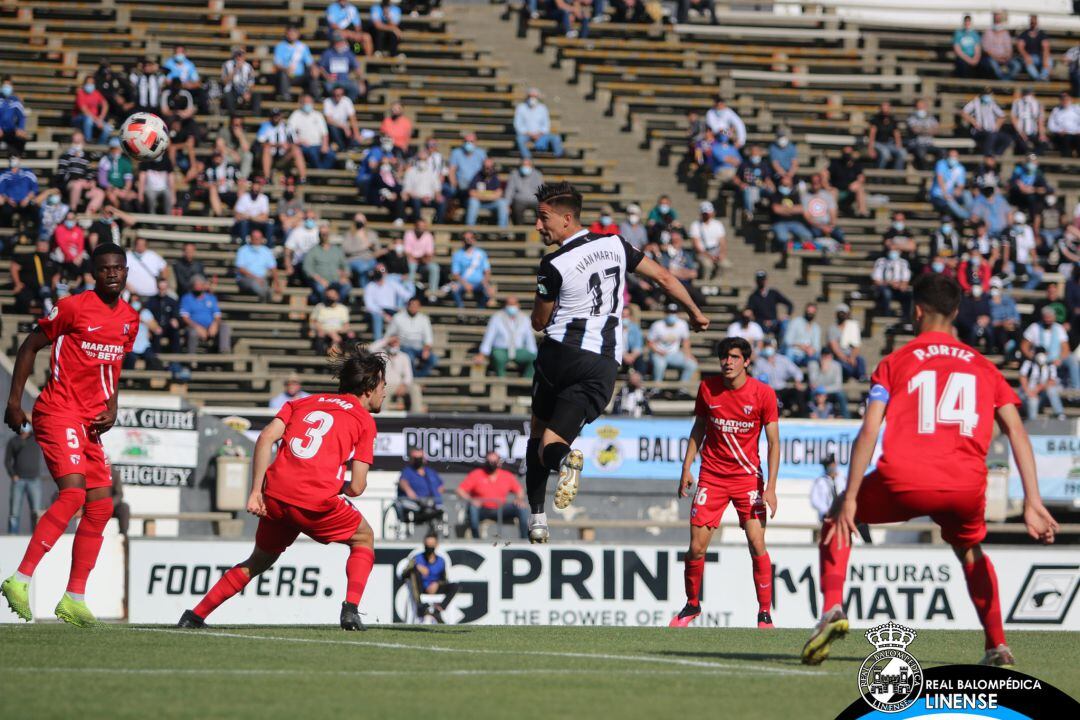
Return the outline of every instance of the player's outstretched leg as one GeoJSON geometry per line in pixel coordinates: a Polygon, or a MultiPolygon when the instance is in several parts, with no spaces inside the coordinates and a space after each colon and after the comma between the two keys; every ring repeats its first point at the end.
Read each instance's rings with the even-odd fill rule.
{"type": "Polygon", "coordinates": [[[954,546],[954,551],[962,564],[969,594],[984,630],[985,638],[985,654],[979,664],[1006,667],[1015,666],[1015,659],[1010,649],[1006,643],[999,600],[997,579],[995,569],[988,556],[984,554],[980,544],[969,546],[954,546]]]}
{"type": "Polygon", "coordinates": [[[801,656],[803,664],[816,665],[828,658],[832,642],[843,638],[849,630],[849,624],[843,609],[843,589],[851,548],[850,541],[845,543],[841,548],[839,544],[839,533],[835,533],[828,544],[823,539],[828,536],[834,524],[831,519],[827,519],[823,525],[819,544],[820,576],[823,595],[823,614],[814,631],[802,650],[801,656]]]}
{"type": "Polygon", "coordinates": [[[360,618],[358,607],[374,564],[374,535],[366,520],[363,520],[354,536],[349,540],[350,554],[346,564],[347,587],[346,598],[342,605],[339,621],[342,629],[348,631],[362,631],[367,630],[360,618]]]}
{"type": "Polygon", "coordinates": [[[691,526],[691,538],[688,550],[684,557],[684,583],[687,599],[686,606],[669,622],[669,627],[688,627],[701,613],[700,600],[705,560],[705,555],[715,528],[700,526],[691,526]]]}
{"type": "Polygon", "coordinates": [[[544,466],[540,453],[540,437],[528,439],[526,450],[526,489],[528,501],[530,505],[530,516],[528,522],[528,535],[530,543],[537,544],[547,543],[549,539],[549,532],[545,510],[546,492],[550,471],[544,466]]]}
{"type": "Polygon", "coordinates": [[[192,629],[204,628],[206,618],[225,601],[242,591],[253,578],[270,568],[280,555],[280,553],[270,553],[256,547],[249,558],[225,572],[194,609],[185,611],[177,624],[178,627],[192,629]]]}
{"type": "MultiPolygon", "coordinates": [[[[83,514],[76,531],[72,551],[72,560],[67,590],[56,607],[55,614],[62,621],[78,627],[92,627],[99,624],[85,602],[85,591],[88,578],[97,561],[103,542],[104,530],[113,513],[113,501],[111,497],[90,499],[84,505],[83,514]]],[[[96,489],[88,491],[88,495],[100,492],[96,489]]],[[[112,492],[109,487],[105,492],[112,492]]]]}
{"type": "Polygon", "coordinates": [[[765,544],[765,528],[761,521],[751,517],[745,521],[744,528],[747,538],[752,564],[752,573],[755,591],[759,608],[757,618],[757,624],[759,628],[774,628],[771,616],[772,588],[772,563],[765,544]]]}
{"type": "Polygon", "coordinates": [[[27,622],[32,619],[29,594],[29,586],[31,578],[41,560],[63,534],[72,518],[85,503],[86,492],[83,487],[64,486],[70,483],[83,483],[83,476],[66,476],[57,481],[61,486],[58,497],[38,522],[17,572],[0,584],[0,590],[12,611],[27,622]]]}

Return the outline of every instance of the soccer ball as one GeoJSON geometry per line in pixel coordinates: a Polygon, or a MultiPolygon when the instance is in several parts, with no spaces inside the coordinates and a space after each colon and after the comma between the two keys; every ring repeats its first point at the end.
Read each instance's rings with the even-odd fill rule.
{"type": "Polygon", "coordinates": [[[159,158],[165,151],[169,144],[169,135],[164,121],[158,116],[151,113],[139,112],[131,115],[124,122],[121,128],[121,144],[126,153],[135,161],[150,161],[159,158]]]}

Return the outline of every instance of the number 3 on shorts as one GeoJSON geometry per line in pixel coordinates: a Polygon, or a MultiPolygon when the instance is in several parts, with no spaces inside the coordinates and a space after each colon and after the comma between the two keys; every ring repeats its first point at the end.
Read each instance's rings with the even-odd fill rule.
{"type": "Polygon", "coordinates": [[[80,445],[76,429],[67,427],[66,432],[67,443],[70,448],[74,449],[78,449],[80,445]]]}
{"type": "Polygon", "coordinates": [[[694,504],[704,506],[707,502],[707,488],[701,487],[698,491],[695,498],[694,504]]]}

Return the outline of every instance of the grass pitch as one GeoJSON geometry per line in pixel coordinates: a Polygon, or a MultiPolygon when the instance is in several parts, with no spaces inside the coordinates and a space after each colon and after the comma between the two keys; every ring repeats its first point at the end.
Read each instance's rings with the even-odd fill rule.
{"type": "MultiPolygon", "coordinates": [[[[802,667],[796,656],[808,633],[804,630],[579,628],[448,626],[382,626],[358,634],[327,627],[221,627],[206,632],[119,625],[86,631],[59,625],[0,625],[0,700],[5,718],[229,718],[470,718],[675,718],[679,717],[832,718],[857,697],[856,670],[872,648],[857,630],[833,649],[832,658],[819,668],[802,667]]],[[[1080,632],[1011,632],[1009,638],[1022,671],[1049,682],[1075,697],[1080,696],[1080,667],[1075,661],[1080,632]]],[[[924,666],[975,662],[981,655],[982,633],[927,631],[909,648],[924,666]]]]}

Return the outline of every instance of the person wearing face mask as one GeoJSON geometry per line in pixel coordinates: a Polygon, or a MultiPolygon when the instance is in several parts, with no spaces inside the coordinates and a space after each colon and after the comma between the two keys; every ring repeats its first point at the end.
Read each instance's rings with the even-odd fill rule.
{"type": "Polygon", "coordinates": [[[206,164],[201,179],[201,184],[205,187],[213,216],[217,217],[226,216],[226,209],[234,206],[238,198],[237,191],[237,181],[239,177],[237,169],[226,157],[222,152],[215,150],[210,162],[206,164]]]}
{"type": "Polygon", "coordinates": [[[943,260],[951,259],[955,262],[961,252],[961,239],[956,225],[951,217],[946,215],[940,218],[940,223],[931,238],[930,249],[930,258],[943,260]]]}
{"type": "Polygon", "coordinates": [[[789,359],[778,352],[775,340],[768,338],[754,362],[752,376],[772,388],[780,402],[780,407],[788,410],[790,417],[804,417],[807,403],[807,390],[804,373],[789,359]]]}
{"type": "Polygon", "coordinates": [[[331,286],[326,289],[323,300],[312,309],[309,320],[309,335],[313,341],[313,346],[317,354],[324,356],[329,351],[339,352],[343,346],[342,343],[355,338],[355,333],[350,324],[350,315],[348,306],[340,302],[341,297],[336,288],[331,286]]]}
{"type": "Polygon", "coordinates": [[[339,298],[348,306],[351,289],[350,272],[343,249],[339,243],[332,243],[328,227],[326,232],[319,228],[319,243],[305,253],[302,262],[303,273],[312,289],[312,300],[316,301],[326,299],[328,290],[332,288],[336,290],[339,298]]]}
{"type": "Polygon", "coordinates": [[[385,325],[392,321],[394,315],[404,306],[412,295],[399,283],[390,281],[387,276],[386,267],[379,262],[371,273],[371,278],[364,290],[364,308],[369,318],[373,339],[378,340],[383,337],[385,325]]]}
{"type": "Polygon", "coordinates": [[[330,146],[330,134],[325,117],[315,109],[314,100],[311,95],[306,94],[301,97],[299,107],[290,114],[287,123],[288,130],[303,156],[307,165],[320,169],[333,169],[337,157],[330,146]]]}
{"type": "Polygon", "coordinates": [[[783,179],[789,179],[794,185],[800,166],[798,160],[798,150],[796,145],[791,139],[790,131],[782,126],[778,131],[776,137],[767,149],[768,160],[774,177],[774,183],[778,183],[783,179]]]}
{"type": "Polygon", "coordinates": [[[882,102],[877,113],[871,117],[867,139],[868,152],[871,159],[876,161],[878,168],[885,168],[891,164],[893,169],[902,170],[906,167],[907,154],[902,140],[900,126],[892,112],[891,103],[887,102],[882,102]]]}
{"type": "Polygon", "coordinates": [[[380,2],[371,6],[370,15],[375,54],[380,56],[384,55],[404,59],[404,53],[399,52],[399,45],[404,34],[401,27],[402,11],[400,6],[391,4],[391,0],[380,0],[380,2]]]}
{"type": "Polygon", "coordinates": [[[254,68],[247,60],[245,48],[238,47],[233,49],[228,60],[223,63],[219,77],[225,110],[228,115],[234,115],[242,107],[249,110],[254,115],[261,115],[261,96],[252,91],[258,77],[254,68]]]}
{"type": "Polygon", "coordinates": [[[536,192],[545,181],[543,173],[533,166],[531,158],[523,158],[521,164],[517,170],[509,174],[504,194],[505,199],[509,207],[512,224],[522,224],[526,222],[525,211],[531,211],[535,214],[537,207],[536,192]]]}
{"type": "Polygon", "coordinates": [[[344,88],[340,86],[335,86],[330,94],[323,101],[322,112],[327,123],[331,142],[341,152],[360,146],[361,132],[357,121],[355,105],[345,94],[344,88]]]}
{"type": "Polygon", "coordinates": [[[81,87],[76,90],[72,123],[77,128],[81,129],[85,137],[102,144],[107,142],[113,131],[113,126],[107,120],[109,105],[102,93],[97,90],[93,76],[86,76],[81,87]]]}
{"type": "Polygon", "coordinates": [[[901,210],[893,213],[891,224],[883,236],[883,245],[886,252],[890,250],[897,250],[906,258],[914,258],[917,252],[917,244],[910,229],[906,223],[906,216],[901,210]]]}
{"type": "Polygon", "coordinates": [[[422,305],[419,297],[415,296],[409,299],[404,309],[395,313],[386,331],[387,335],[396,336],[400,341],[400,348],[410,359],[413,364],[414,374],[418,377],[428,377],[438,363],[438,357],[434,350],[434,335],[430,317],[422,311],[422,305]]]}
{"type": "Polygon", "coordinates": [[[938,159],[933,168],[934,175],[929,194],[930,202],[938,212],[947,213],[957,220],[967,220],[970,216],[970,208],[972,201],[971,193],[966,188],[967,172],[959,159],[959,150],[950,148],[946,157],[938,159]]]}
{"type": "Polygon", "coordinates": [[[346,96],[354,103],[366,97],[367,87],[361,76],[361,66],[348,41],[339,34],[335,33],[330,36],[329,46],[321,54],[317,65],[312,66],[312,75],[322,78],[324,94],[329,96],[337,86],[343,88],[346,96]]]}
{"type": "Polygon", "coordinates": [[[1037,14],[1030,14],[1029,19],[1029,27],[1017,35],[1015,46],[1019,61],[1029,76],[1034,81],[1048,81],[1053,64],[1050,42],[1047,35],[1039,26],[1037,14]]]}
{"type": "Polygon", "coordinates": [[[378,143],[373,145],[364,151],[358,164],[355,182],[360,195],[370,204],[374,204],[378,202],[377,178],[384,164],[391,162],[402,160],[404,156],[394,146],[393,139],[387,136],[381,136],[378,143]]]}
{"type": "Polygon", "coordinates": [[[1019,330],[1021,318],[1015,301],[1011,294],[1004,292],[1002,278],[995,277],[991,279],[990,300],[991,336],[990,352],[999,353],[1011,356],[1017,348],[1019,343],[1019,330]]]}
{"type": "Polygon", "coordinates": [[[1010,116],[1012,131],[1015,141],[1014,147],[1017,154],[1044,153],[1050,144],[1046,129],[1046,114],[1041,102],[1036,98],[1033,88],[1027,87],[1023,92],[1015,91],[1010,111],[1010,116]]]}
{"type": "Polygon", "coordinates": [[[41,206],[41,223],[38,237],[46,239],[52,237],[57,228],[61,228],[71,208],[63,202],[59,191],[55,190],[46,191],[44,202],[41,206]]]}
{"type": "Polygon", "coordinates": [[[215,346],[219,353],[226,354],[231,353],[231,327],[223,321],[217,297],[209,291],[210,284],[204,276],[196,276],[193,280],[192,291],[181,298],[180,307],[181,320],[187,326],[187,350],[189,354],[197,353],[201,343],[209,343],[215,346]]]}
{"type": "Polygon", "coordinates": [[[305,255],[320,243],[320,234],[317,217],[314,210],[309,209],[304,212],[303,222],[287,235],[284,248],[284,265],[286,278],[294,276],[303,281],[302,272],[302,265],[305,255]]]}
{"type": "Polygon", "coordinates": [[[265,181],[272,182],[274,169],[286,170],[291,166],[295,168],[301,184],[306,182],[306,161],[304,156],[283,119],[281,110],[274,107],[271,111],[269,120],[262,123],[256,134],[256,139],[261,147],[261,158],[262,176],[265,181]]]}
{"type": "Polygon", "coordinates": [[[737,319],[730,324],[726,333],[726,337],[739,337],[750,343],[753,354],[759,353],[763,344],[765,332],[761,325],[756,322],[754,311],[748,307],[742,310],[737,319]]]}
{"type": "Polygon", "coordinates": [[[857,321],[850,316],[850,307],[845,303],[839,303],[835,309],[835,323],[829,327],[826,336],[829,348],[842,368],[845,379],[854,378],[862,383],[866,380],[866,367],[865,358],[861,355],[862,331],[857,321]]]}
{"type": "Polygon", "coordinates": [[[853,205],[856,214],[861,217],[867,217],[868,211],[865,172],[853,146],[846,146],[842,149],[841,156],[830,161],[825,178],[825,186],[836,190],[838,204],[843,208],[850,209],[853,205]]]}
{"type": "Polygon", "coordinates": [[[447,166],[449,185],[458,204],[463,206],[467,204],[469,193],[475,179],[480,174],[488,153],[477,145],[477,135],[473,132],[467,131],[462,134],[462,144],[452,150],[447,166]]]}
{"type": "Polygon", "coordinates": [[[517,296],[507,296],[503,310],[492,315],[489,321],[479,349],[474,357],[474,364],[485,368],[490,366],[497,377],[506,377],[508,363],[513,361],[522,377],[532,378],[534,371],[533,363],[537,355],[537,346],[534,333],[528,317],[520,312],[520,304],[517,296]]]}
{"type": "Polygon", "coordinates": [[[428,463],[423,448],[412,446],[407,449],[407,463],[402,470],[398,479],[395,507],[399,520],[404,523],[411,522],[419,524],[427,521],[434,530],[434,522],[443,518],[443,480],[434,466],[428,463]]]}
{"type": "Polygon", "coordinates": [[[1033,221],[1034,229],[1036,233],[1040,230],[1041,215],[1046,203],[1046,197],[1054,192],[1054,188],[1048,182],[1038,162],[1038,156],[1032,154],[1027,156],[1025,163],[1017,163],[1009,181],[1009,191],[1008,196],[1009,202],[1025,212],[1033,221]]]}
{"type": "Polygon", "coordinates": [[[1066,416],[1061,398],[1061,388],[1056,366],[1049,362],[1046,349],[1040,346],[1034,348],[1034,355],[1030,358],[1025,358],[1020,368],[1019,377],[1020,390],[1025,402],[1027,420],[1034,420],[1039,417],[1041,404],[1047,403],[1058,420],[1065,420],[1066,416]]]}
{"type": "Polygon", "coordinates": [[[161,95],[159,112],[169,131],[170,142],[166,150],[169,161],[182,170],[190,173],[193,178],[198,166],[195,153],[195,144],[201,135],[196,118],[198,110],[197,104],[192,92],[184,88],[183,83],[175,77],[161,95]]]}
{"type": "Polygon", "coordinates": [[[1022,288],[1029,290],[1036,288],[1042,282],[1043,272],[1038,262],[1037,245],[1035,233],[1031,226],[1027,223],[1027,219],[1024,213],[1018,211],[1013,214],[1013,223],[1008,233],[1014,252],[1013,256],[1017,267],[1027,278],[1022,288]]]}
{"type": "Polygon", "coordinates": [[[970,251],[967,257],[960,265],[957,279],[965,295],[970,295],[974,286],[980,286],[983,292],[988,292],[992,272],[990,264],[976,251],[970,251]]]}
{"type": "Polygon", "coordinates": [[[734,186],[739,190],[742,200],[742,209],[746,220],[752,219],[759,202],[775,190],[775,183],[770,165],[764,161],[762,148],[755,144],[750,147],[749,154],[738,167],[733,178],[734,186]]]}
{"type": "Polygon", "coordinates": [[[803,315],[790,320],[783,336],[782,353],[800,367],[817,360],[822,348],[822,333],[821,326],[816,322],[817,306],[813,303],[807,303],[803,315]]]}
{"type": "Polygon", "coordinates": [[[503,184],[498,175],[498,171],[494,160],[490,157],[485,159],[481,171],[474,179],[468,194],[466,209],[465,224],[470,226],[477,225],[478,213],[482,210],[493,212],[498,227],[505,227],[509,225],[509,209],[504,194],[503,184]]]}
{"type": "Polygon", "coordinates": [[[906,145],[908,152],[912,154],[915,159],[915,164],[918,169],[923,170],[928,169],[930,156],[939,152],[935,146],[935,136],[940,132],[940,124],[938,120],[930,111],[930,106],[928,100],[920,98],[916,102],[914,111],[906,118],[906,124],[911,136],[906,145]]]}
{"type": "MultiPolygon", "coordinates": [[[[264,236],[270,237],[270,207],[269,198],[263,191],[263,182],[261,178],[257,178],[252,181],[240,180],[237,184],[237,197],[233,210],[233,216],[235,221],[230,234],[235,242],[243,242],[250,234],[252,228],[257,227],[263,232],[264,236]]],[[[295,230],[290,230],[286,238],[290,237],[295,230]]]]}
{"type": "Polygon", "coordinates": [[[644,376],[647,371],[645,351],[645,341],[641,326],[635,318],[635,313],[639,314],[640,310],[633,306],[628,304],[624,306],[621,319],[625,346],[622,361],[621,370],[633,370],[644,376]]]}
{"type": "Polygon", "coordinates": [[[99,160],[97,178],[99,187],[104,191],[108,204],[131,210],[131,206],[137,198],[137,194],[134,188],[135,177],[132,162],[121,150],[119,138],[114,137],[109,142],[109,153],[99,160]]]}
{"type": "Polygon", "coordinates": [[[1009,29],[1006,24],[1007,17],[1004,12],[998,11],[993,13],[991,27],[983,32],[982,39],[983,70],[992,77],[1001,80],[1012,80],[1022,67],[1020,59],[1015,56],[1015,46],[1009,29]]]}
{"type": "Polygon", "coordinates": [[[26,128],[27,110],[14,90],[12,79],[10,75],[5,75],[0,81],[0,141],[6,144],[12,154],[22,155],[29,137],[26,128]]]}
{"type": "Polygon", "coordinates": [[[842,228],[838,225],[839,211],[835,197],[825,186],[824,175],[816,172],[810,179],[810,189],[802,196],[803,220],[813,236],[813,249],[826,253],[836,252],[847,240],[842,228]]]}
{"type": "Polygon", "coordinates": [[[630,370],[627,377],[627,383],[616,397],[613,412],[616,415],[638,418],[652,415],[653,413],[649,403],[650,391],[644,387],[644,376],[636,370],[630,370]]]}
{"type": "Polygon", "coordinates": [[[601,209],[601,215],[589,227],[589,232],[597,234],[610,235],[614,235],[618,234],[618,226],[614,220],[614,209],[609,205],[604,205],[601,209]]]}
{"type": "MultiPolygon", "coordinates": [[[[443,179],[426,146],[421,146],[416,154],[409,162],[402,179],[402,200],[410,208],[411,218],[414,222],[420,221],[422,208],[431,208],[435,211],[433,220],[436,224],[444,222],[448,203],[443,191],[443,179]]],[[[514,180],[513,174],[510,181],[514,180]]]]}
{"type": "Polygon", "coordinates": [[[973,28],[972,17],[968,14],[963,17],[962,27],[956,30],[953,35],[952,49],[954,56],[954,73],[957,77],[966,78],[973,78],[978,76],[983,60],[980,33],[973,28]]]}
{"type": "Polygon", "coordinates": [[[142,360],[147,369],[155,371],[163,370],[164,366],[157,355],[152,342],[153,337],[162,333],[162,329],[157,323],[152,312],[146,307],[138,296],[131,296],[130,301],[131,308],[139,315],[139,324],[136,336],[130,351],[124,356],[122,368],[128,370],[135,369],[137,360],[142,360]]]}
{"type": "Polygon", "coordinates": [[[1047,361],[1061,372],[1062,368],[1066,371],[1070,389],[1080,388],[1080,364],[1072,352],[1067,331],[1057,320],[1057,315],[1053,307],[1045,306],[1040,310],[1037,321],[1030,324],[1024,331],[1020,345],[1021,354],[1028,359],[1034,359],[1035,348],[1040,347],[1044,348],[1047,356],[1047,361]]]}
{"type": "Polygon", "coordinates": [[[670,303],[665,307],[666,313],[663,319],[655,321],[650,327],[647,338],[647,344],[650,350],[653,380],[663,381],[667,367],[675,368],[680,371],[679,381],[685,384],[691,382],[698,365],[692,351],[689,326],[678,314],[679,306],[674,303],[670,303]]]}
{"type": "Polygon", "coordinates": [[[642,250],[648,242],[648,233],[642,219],[642,211],[640,205],[632,203],[626,206],[626,216],[619,224],[619,234],[633,247],[638,250],[642,250]]]}
{"type": "Polygon", "coordinates": [[[383,119],[379,128],[380,135],[391,138],[395,147],[402,153],[408,153],[413,131],[413,124],[410,118],[406,115],[400,102],[393,102],[390,107],[387,114],[383,119]]]}
{"type": "Polygon", "coordinates": [[[438,538],[432,524],[431,531],[424,537],[424,549],[412,557],[401,578],[407,583],[415,606],[416,616],[421,623],[430,622],[443,623],[443,614],[459,590],[459,585],[448,581],[449,558],[438,552],[438,538]],[[422,596],[443,595],[438,601],[424,602],[422,596]]]}
{"type": "MultiPolygon", "coordinates": [[[[481,539],[480,524],[481,520],[493,520],[497,522],[509,522],[516,519],[522,539],[527,538],[528,511],[521,486],[515,476],[501,467],[502,460],[497,452],[491,451],[485,457],[484,465],[471,471],[456,489],[456,494],[468,504],[469,524],[473,539],[481,539]]],[[[496,534],[502,531],[496,526],[496,534]]]]}
{"type": "Polygon", "coordinates": [[[39,191],[39,187],[36,175],[31,171],[22,167],[21,158],[13,154],[9,159],[9,169],[0,175],[0,226],[11,227],[31,238],[35,238],[39,235],[40,213],[36,198],[39,191]]]}
{"type": "Polygon", "coordinates": [[[674,208],[672,207],[670,197],[663,195],[658,198],[657,203],[649,213],[646,220],[646,224],[650,240],[655,241],[659,240],[661,233],[669,229],[671,225],[678,221],[678,215],[674,208]]]}
{"type": "Polygon", "coordinates": [[[32,531],[44,510],[42,487],[39,482],[44,465],[44,458],[40,447],[33,433],[31,425],[29,422],[19,426],[18,434],[8,439],[4,454],[4,465],[12,484],[10,489],[8,513],[8,535],[20,534],[22,508],[24,498],[30,512],[30,527],[32,531]]]}
{"type": "Polygon", "coordinates": [[[989,351],[992,344],[991,305],[990,299],[988,294],[981,285],[974,285],[971,289],[971,294],[962,296],[954,323],[957,335],[962,341],[984,353],[989,351]]]}
{"type": "Polygon", "coordinates": [[[392,409],[407,411],[414,413],[423,413],[428,412],[423,402],[423,396],[420,384],[415,381],[415,374],[410,356],[402,351],[400,340],[397,336],[386,334],[382,340],[372,343],[371,347],[373,351],[383,350],[387,356],[386,375],[386,382],[388,390],[388,400],[392,409]]]}
{"type": "Polygon", "coordinates": [[[178,45],[174,48],[173,55],[162,63],[162,68],[165,72],[167,81],[179,80],[183,88],[191,93],[201,112],[207,112],[206,99],[200,76],[193,61],[186,56],[185,46],[178,45]]]}
{"type": "Polygon", "coordinates": [[[83,229],[76,221],[75,212],[67,211],[63,221],[56,229],[53,235],[53,241],[56,248],[57,260],[61,265],[62,271],[65,277],[78,273],[78,269],[87,258],[85,233],[83,229]]]}
{"type": "Polygon", "coordinates": [[[542,152],[550,151],[556,158],[564,155],[561,136],[551,131],[550,115],[547,107],[540,99],[540,91],[536,88],[530,88],[524,101],[516,105],[514,117],[514,127],[518,151],[523,159],[531,158],[531,150],[542,152]]]}
{"type": "Polygon", "coordinates": [[[983,90],[982,94],[972,99],[962,108],[961,115],[963,121],[969,128],[971,136],[980,152],[1000,157],[1012,144],[1010,136],[1002,130],[1006,117],[1004,111],[995,101],[992,89],[988,87],[983,90]]]}
{"type": "Polygon", "coordinates": [[[475,233],[467,230],[462,236],[463,246],[454,252],[451,259],[451,286],[450,291],[457,307],[464,307],[464,298],[466,294],[471,294],[478,307],[487,307],[493,294],[491,283],[491,264],[486,251],[478,247],[475,233]]]}
{"type": "Polygon", "coordinates": [[[54,180],[67,202],[67,207],[79,209],[84,192],[87,197],[86,213],[92,215],[99,211],[105,199],[105,192],[96,185],[93,172],[90,167],[91,157],[85,149],[85,139],[82,132],[76,131],[72,136],[72,143],[58,159],[54,180]]]}
{"type": "Polygon", "coordinates": [[[971,209],[971,221],[977,224],[981,222],[985,224],[988,235],[995,240],[1001,238],[1008,228],[1012,209],[1009,203],[999,190],[996,181],[992,179],[986,179],[980,189],[980,195],[974,199],[971,209]]]}
{"type": "Polygon", "coordinates": [[[731,268],[731,263],[727,257],[727,239],[724,224],[716,216],[715,208],[711,202],[705,201],[699,205],[700,217],[690,225],[689,236],[693,243],[697,261],[701,268],[701,279],[710,280],[717,276],[722,268],[731,268]]]}

